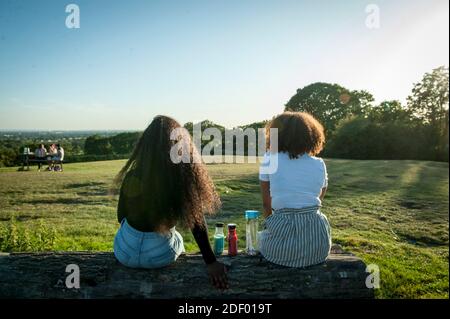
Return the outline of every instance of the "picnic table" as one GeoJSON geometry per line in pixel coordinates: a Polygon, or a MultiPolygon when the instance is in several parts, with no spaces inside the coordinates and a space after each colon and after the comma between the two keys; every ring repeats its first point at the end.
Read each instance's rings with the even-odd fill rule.
{"type": "Polygon", "coordinates": [[[63,160],[57,160],[53,159],[58,155],[54,154],[46,153],[46,157],[36,157],[35,153],[28,152],[30,153],[25,153],[21,154],[22,170],[25,170],[25,166],[26,166],[26,170],[30,170],[29,166],[33,163],[38,163],[45,164],[49,163],[58,164],[61,166],[61,171],[63,168],[63,160]]]}

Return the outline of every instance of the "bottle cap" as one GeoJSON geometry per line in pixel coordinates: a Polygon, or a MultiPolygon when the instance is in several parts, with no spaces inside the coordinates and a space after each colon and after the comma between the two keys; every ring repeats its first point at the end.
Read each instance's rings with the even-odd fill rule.
{"type": "Polygon", "coordinates": [[[246,210],[245,213],[245,218],[248,219],[254,219],[259,217],[260,216],[260,212],[256,210],[246,210]]]}
{"type": "Polygon", "coordinates": [[[224,225],[224,223],[218,222],[214,225],[217,227],[223,227],[224,225]]]}
{"type": "Polygon", "coordinates": [[[228,224],[228,229],[231,230],[236,229],[236,224],[228,224]]]}

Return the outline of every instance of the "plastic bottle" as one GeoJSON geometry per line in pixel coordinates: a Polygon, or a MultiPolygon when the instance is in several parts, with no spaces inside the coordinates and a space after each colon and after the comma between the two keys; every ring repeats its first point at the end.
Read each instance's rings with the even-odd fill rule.
{"type": "Polygon", "coordinates": [[[247,254],[252,255],[256,255],[258,251],[257,232],[258,234],[258,219],[260,215],[259,211],[253,210],[247,210],[246,212],[245,210],[246,226],[246,250],[247,254]]]}
{"type": "Polygon", "coordinates": [[[214,237],[214,248],[213,248],[215,255],[221,255],[223,252],[224,248],[224,244],[225,238],[223,229],[224,225],[223,223],[216,223],[216,227],[214,237]]]}

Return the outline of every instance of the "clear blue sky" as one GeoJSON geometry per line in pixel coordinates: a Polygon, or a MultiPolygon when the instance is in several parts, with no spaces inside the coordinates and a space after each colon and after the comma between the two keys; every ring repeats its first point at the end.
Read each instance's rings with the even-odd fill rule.
{"type": "Polygon", "coordinates": [[[44,1],[0,0],[0,129],[143,129],[156,114],[167,114],[182,122],[208,119],[230,127],[269,118],[283,110],[283,106],[298,88],[317,81],[338,83],[350,89],[367,89],[379,101],[390,99],[405,100],[415,82],[419,81],[424,73],[436,67],[449,64],[449,2],[445,0],[375,0],[315,1],[214,0],[152,1],[60,0],[44,1]],[[79,4],[81,17],[81,29],[68,29],[65,25],[66,15],[65,6],[70,3],[79,4]],[[376,3],[380,9],[380,29],[366,28],[366,5],[376,3]]]}

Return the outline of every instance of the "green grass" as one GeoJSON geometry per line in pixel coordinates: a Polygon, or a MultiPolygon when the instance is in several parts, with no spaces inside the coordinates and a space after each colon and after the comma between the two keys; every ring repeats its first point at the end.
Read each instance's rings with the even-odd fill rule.
{"type": "MultiPolygon", "coordinates": [[[[448,163],[409,161],[377,161],[327,160],[330,181],[329,188],[322,211],[328,216],[332,227],[333,241],[359,256],[367,263],[377,263],[381,272],[381,288],[376,291],[377,298],[448,298],[449,281],[448,205],[448,163]]],[[[16,217],[18,227],[33,230],[42,228],[42,221],[57,234],[51,247],[55,250],[112,250],[113,237],[118,227],[116,215],[117,196],[109,194],[112,179],[124,162],[118,161],[66,164],[64,172],[37,172],[35,167],[29,172],[19,172],[14,168],[0,169],[0,225],[6,233],[12,216],[16,217]]],[[[256,164],[221,164],[208,166],[223,201],[223,208],[219,213],[208,218],[211,232],[215,221],[237,222],[241,248],[244,243],[244,209],[261,209],[256,164]]],[[[188,251],[197,251],[193,237],[188,231],[181,229],[188,251]]],[[[29,246],[31,250],[44,246],[38,244],[29,246]]],[[[32,239],[40,235],[30,231],[32,239]]]]}

